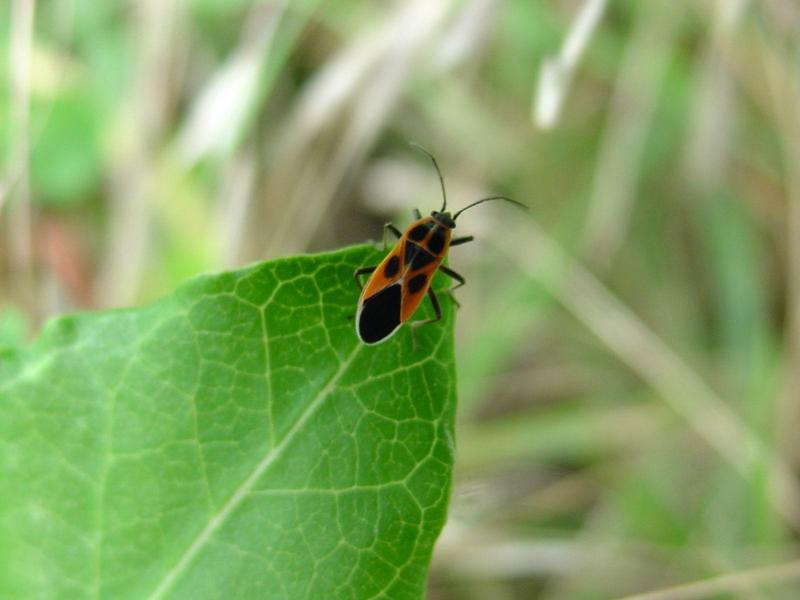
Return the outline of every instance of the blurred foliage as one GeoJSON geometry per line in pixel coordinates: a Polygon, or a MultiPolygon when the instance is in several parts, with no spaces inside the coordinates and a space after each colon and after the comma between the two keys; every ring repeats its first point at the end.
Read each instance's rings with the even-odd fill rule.
{"type": "Polygon", "coordinates": [[[13,348],[23,343],[25,339],[25,333],[27,325],[24,314],[19,310],[12,308],[7,308],[0,311],[0,349],[5,348],[13,348]]]}
{"type": "Polygon", "coordinates": [[[459,449],[453,507],[434,564],[429,597],[439,599],[615,597],[707,578],[719,597],[792,598],[800,587],[797,544],[800,516],[796,474],[800,452],[794,429],[800,417],[800,154],[798,141],[800,7],[792,0],[675,0],[592,2],[573,0],[416,0],[408,2],[197,0],[191,2],[59,0],[39,1],[27,36],[22,0],[0,4],[0,127],[0,306],[22,311],[33,325],[67,309],[130,305],[163,295],[194,273],[379,237],[386,219],[404,227],[414,206],[430,211],[441,202],[434,172],[406,141],[418,141],[438,155],[453,207],[492,193],[508,194],[532,207],[529,221],[498,205],[464,214],[458,230],[476,234],[476,243],[455,249],[449,261],[470,283],[458,291],[459,449]],[[547,129],[532,116],[542,99],[543,67],[577,39],[584,42],[577,59],[562,73],[560,117],[547,129]],[[573,35],[590,4],[603,7],[595,28],[573,35]],[[29,49],[27,69],[14,62],[29,49]],[[739,574],[735,587],[721,575],[739,574]]]}

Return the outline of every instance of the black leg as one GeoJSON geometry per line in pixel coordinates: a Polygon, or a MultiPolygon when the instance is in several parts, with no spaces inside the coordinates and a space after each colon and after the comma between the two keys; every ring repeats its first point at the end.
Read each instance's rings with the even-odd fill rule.
{"type": "Polygon", "coordinates": [[[416,220],[420,220],[422,217],[420,210],[416,208],[414,209],[413,209],[412,213],[416,220]]]}
{"type": "Polygon", "coordinates": [[[449,289],[452,291],[466,284],[466,282],[463,276],[444,265],[440,265],[439,268],[441,272],[458,282],[458,284],[449,289]]]}
{"type": "Polygon", "coordinates": [[[459,283],[446,291],[458,308],[460,308],[460,304],[455,297],[453,293],[455,290],[464,285],[466,282],[463,276],[443,265],[440,265],[439,270],[459,283]]]}
{"type": "Polygon", "coordinates": [[[412,350],[416,351],[417,346],[416,335],[416,329],[421,326],[434,323],[440,321],[442,318],[442,311],[437,297],[432,287],[428,287],[428,294],[435,313],[435,317],[431,319],[416,321],[410,323],[412,338],[412,350]]]}
{"type": "Polygon", "coordinates": [[[397,228],[390,222],[386,222],[383,227],[383,249],[386,250],[388,246],[387,237],[387,231],[389,231],[395,235],[397,239],[400,239],[403,235],[401,231],[397,228]]]}
{"type": "Polygon", "coordinates": [[[377,265],[373,266],[364,267],[357,269],[354,273],[354,280],[358,289],[361,290],[363,289],[363,285],[360,279],[361,275],[369,274],[373,272],[377,269],[377,265]]]}
{"type": "Polygon", "coordinates": [[[457,238],[451,240],[450,245],[451,247],[459,245],[470,242],[474,240],[474,236],[466,236],[457,238]]]}

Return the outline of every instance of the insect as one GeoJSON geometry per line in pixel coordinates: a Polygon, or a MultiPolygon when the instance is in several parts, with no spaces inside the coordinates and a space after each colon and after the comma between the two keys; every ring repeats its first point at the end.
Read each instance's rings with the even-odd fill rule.
{"type": "Polygon", "coordinates": [[[472,241],[474,236],[452,237],[458,216],[468,209],[487,201],[504,200],[525,208],[522,204],[504,196],[493,196],[476,201],[452,215],[448,212],[444,180],[436,160],[427,150],[412,144],[431,159],[439,177],[443,198],[442,208],[425,217],[416,208],[413,212],[415,220],[404,233],[390,223],[384,224],[384,247],[386,243],[386,233],[390,232],[398,238],[396,245],[380,264],[357,269],[354,273],[356,284],[361,290],[355,321],[357,335],[362,342],[370,345],[382,342],[392,336],[403,323],[407,322],[418,308],[427,292],[435,314],[434,318],[411,322],[413,343],[416,347],[415,331],[420,326],[437,322],[442,318],[441,306],[431,284],[437,269],[458,283],[448,290],[452,298],[452,292],[466,283],[461,275],[442,264],[449,248],[472,241]],[[371,274],[366,284],[362,288],[361,276],[371,274]]]}

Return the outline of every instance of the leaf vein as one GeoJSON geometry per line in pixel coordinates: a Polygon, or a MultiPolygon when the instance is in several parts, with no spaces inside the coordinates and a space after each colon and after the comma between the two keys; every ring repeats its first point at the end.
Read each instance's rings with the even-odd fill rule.
{"type": "Polygon", "coordinates": [[[189,546],[172,569],[168,571],[150,596],[151,600],[163,597],[202,549],[219,527],[248,494],[261,476],[283,453],[286,448],[321,406],[357,356],[362,345],[357,344],[328,382],[319,392],[280,442],[268,451],[252,472],[234,492],[229,499],[216,514],[212,516],[208,523],[189,546]]]}

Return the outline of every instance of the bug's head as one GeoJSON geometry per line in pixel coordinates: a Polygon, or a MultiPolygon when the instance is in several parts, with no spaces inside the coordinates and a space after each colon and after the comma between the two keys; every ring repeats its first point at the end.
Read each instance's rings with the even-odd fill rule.
{"type": "Polygon", "coordinates": [[[449,229],[453,229],[457,226],[454,219],[449,212],[433,211],[430,216],[440,225],[449,229]]]}

